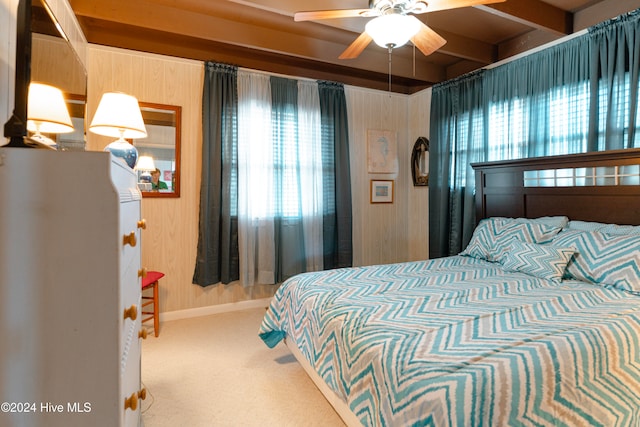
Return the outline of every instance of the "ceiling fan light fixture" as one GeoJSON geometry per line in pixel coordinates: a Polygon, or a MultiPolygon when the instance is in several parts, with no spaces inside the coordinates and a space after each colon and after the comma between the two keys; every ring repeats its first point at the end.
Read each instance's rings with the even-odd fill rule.
{"type": "Polygon", "coordinates": [[[369,34],[376,44],[382,47],[387,48],[391,47],[396,48],[404,45],[415,35],[420,31],[421,24],[419,20],[413,16],[409,15],[395,14],[387,14],[375,18],[368,22],[365,27],[365,31],[369,34]]]}

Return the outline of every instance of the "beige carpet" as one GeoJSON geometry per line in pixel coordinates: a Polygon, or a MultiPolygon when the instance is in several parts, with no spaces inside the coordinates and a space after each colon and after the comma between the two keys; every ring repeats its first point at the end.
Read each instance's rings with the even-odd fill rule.
{"type": "Polygon", "coordinates": [[[257,334],[265,309],[251,309],[237,312],[166,322],[161,325],[159,338],[149,334],[142,347],[142,381],[149,394],[141,406],[144,427],[255,426],[319,426],[326,427],[345,425],[283,344],[271,349],[264,345],[257,334]]]}

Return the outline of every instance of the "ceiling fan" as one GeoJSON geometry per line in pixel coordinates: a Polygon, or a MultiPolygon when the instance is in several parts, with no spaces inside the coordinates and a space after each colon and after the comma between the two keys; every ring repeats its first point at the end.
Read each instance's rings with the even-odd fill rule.
{"type": "Polygon", "coordinates": [[[375,17],[366,24],[365,30],[338,58],[343,59],[352,59],[358,57],[372,40],[378,45],[390,49],[399,47],[410,41],[425,55],[429,55],[437,50],[445,44],[446,40],[419,20],[413,15],[436,11],[486,4],[502,2],[507,0],[432,0],[428,1],[418,0],[369,0],[369,8],[363,9],[327,10],[297,12],[294,16],[294,21],[300,21],[355,17],[375,17]]]}

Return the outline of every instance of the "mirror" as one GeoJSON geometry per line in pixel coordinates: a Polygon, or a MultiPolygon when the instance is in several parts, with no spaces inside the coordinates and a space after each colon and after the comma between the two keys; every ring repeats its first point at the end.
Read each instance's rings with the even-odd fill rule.
{"type": "Polygon", "coordinates": [[[48,134],[45,135],[55,141],[59,150],[85,150],[85,112],[87,81],[87,74],[84,66],[73,46],[61,32],[62,30],[52,13],[43,0],[31,0],[31,82],[38,82],[53,86],[62,90],[72,122],[74,129],[72,133],[48,134]]]}
{"type": "Polygon", "coordinates": [[[142,115],[148,135],[143,139],[137,139],[134,144],[138,151],[138,166],[139,186],[143,197],[180,197],[180,159],[181,125],[181,107],[177,106],[139,102],[142,115]],[[140,170],[143,157],[152,159],[155,170],[140,170]]]}
{"type": "Polygon", "coordinates": [[[414,186],[428,186],[428,182],[429,176],[428,177],[429,157],[429,140],[424,137],[418,137],[414,145],[411,156],[411,167],[413,182],[414,186]]]}
{"type": "MultiPolygon", "coordinates": [[[[86,47],[86,41],[70,9],[57,9],[62,16],[55,17],[45,0],[18,0],[16,26],[16,35],[15,92],[13,113],[4,126],[4,136],[9,138],[8,146],[26,147],[32,144],[27,143],[27,100],[30,82],[44,83],[59,88],[66,96],[71,94],[86,100],[86,71],[80,56],[86,47]],[[69,41],[69,34],[64,31],[71,31],[73,43],[69,41]]],[[[82,143],[84,147],[84,112],[73,125],[79,127],[74,131],[82,134],[82,143]]]]}

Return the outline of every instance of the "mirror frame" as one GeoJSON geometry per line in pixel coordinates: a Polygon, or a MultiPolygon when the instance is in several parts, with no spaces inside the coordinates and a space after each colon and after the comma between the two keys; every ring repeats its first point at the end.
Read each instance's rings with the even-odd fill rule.
{"type": "Polygon", "coordinates": [[[180,196],[181,159],[181,115],[182,107],[180,106],[144,102],[140,101],[139,104],[144,118],[144,108],[172,111],[175,115],[175,125],[174,152],[175,170],[173,176],[174,182],[173,192],[141,191],[143,198],[179,198],[180,196]]]}
{"type": "Polygon", "coordinates": [[[31,72],[31,0],[19,0],[17,9],[16,38],[15,78],[14,87],[14,108],[12,114],[4,125],[4,136],[9,139],[9,143],[3,146],[10,147],[27,147],[24,140],[27,135],[27,98],[31,72]]]}
{"type": "Polygon", "coordinates": [[[429,180],[429,173],[423,174],[420,167],[420,163],[422,162],[422,156],[429,152],[429,140],[425,137],[422,136],[417,138],[411,153],[411,168],[413,184],[415,186],[428,186],[429,180]]]}
{"type": "MultiPolygon", "coordinates": [[[[72,11],[68,9],[57,10],[61,15],[56,17],[50,8],[50,0],[37,0],[38,7],[42,6],[46,13],[34,13],[36,0],[18,0],[16,23],[16,47],[14,97],[14,107],[13,112],[4,126],[4,136],[10,139],[6,147],[37,147],[42,148],[42,144],[29,138],[27,127],[27,111],[28,93],[32,78],[32,38],[34,33],[50,35],[64,39],[80,64],[85,75],[84,94],[85,99],[87,89],[85,56],[77,49],[86,47],[86,41],[72,11]],[[64,31],[71,31],[75,36],[71,42],[64,31]],[[78,31],[77,35],[74,30],[78,31]]],[[[64,88],[60,88],[63,92],[66,100],[72,95],[64,88]]],[[[86,128],[86,122],[82,130],[84,135],[86,128]]]]}

